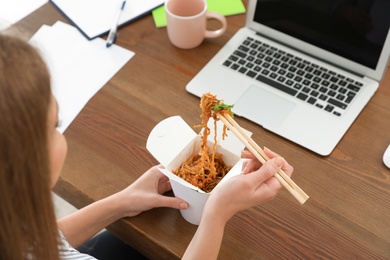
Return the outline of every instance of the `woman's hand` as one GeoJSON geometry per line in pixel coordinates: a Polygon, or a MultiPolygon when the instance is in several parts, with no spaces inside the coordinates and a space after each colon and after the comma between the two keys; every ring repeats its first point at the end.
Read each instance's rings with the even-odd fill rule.
{"type": "Polygon", "coordinates": [[[293,167],[284,159],[273,152],[266,148],[264,152],[269,156],[270,160],[263,165],[257,160],[253,154],[247,151],[243,152],[242,157],[250,159],[243,164],[242,174],[234,177],[219,185],[213,190],[208,201],[207,202],[205,210],[209,210],[216,213],[226,221],[239,211],[249,208],[270,200],[275,197],[282,186],[277,179],[273,176],[280,168],[287,173],[290,177],[293,171],[293,167]]]}
{"type": "Polygon", "coordinates": [[[123,204],[123,208],[125,211],[124,216],[135,216],[144,211],[157,207],[169,207],[179,209],[185,209],[188,207],[188,203],[179,198],[161,195],[172,189],[168,178],[157,169],[157,167],[152,167],[127,188],[116,194],[123,204]]]}
{"type": "Polygon", "coordinates": [[[250,159],[244,163],[242,174],[235,176],[216,186],[210,195],[205,206],[200,224],[192,240],[182,259],[217,259],[222,240],[226,222],[238,211],[244,210],[274,198],[282,186],[277,179],[273,176],[279,169],[283,169],[290,177],[294,169],[283,158],[267,149],[263,150],[271,159],[263,165],[249,152],[243,152],[242,157],[250,159]]]}
{"type": "Polygon", "coordinates": [[[180,209],[186,209],[189,205],[183,200],[178,198],[161,195],[172,189],[171,188],[168,178],[155,167],[153,167],[146,172],[132,184],[123,190],[108,197],[95,202],[59,220],[58,223],[60,229],[64,234],[70,244],[76,248],[89,239],[98,232],[119,219],[123,217],[135,216],[144,211],[157,207],[168,207],[180,209]]]}

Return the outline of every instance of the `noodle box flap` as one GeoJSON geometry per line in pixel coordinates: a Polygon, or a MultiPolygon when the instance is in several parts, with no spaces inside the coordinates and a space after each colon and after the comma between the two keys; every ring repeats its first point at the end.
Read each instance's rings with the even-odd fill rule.
{"type": "MultiPolygon", "coordinates": [[[[193,154],[198,154],[200,147],[201,135],[194,132],[192,128],[179,116],[174,116],[165,119],[156,125],[152,130],[148,138],[146,146],[148,150],[160,163],[164,167],[157,168],[170,179],[173,191],[176,197],[180,197],[189,203],[189,207],[185,210],[181,210],[182,216],[189,222],[198,226],[202,214],[204,205],[210,194],[205,192],[172,173],[172,171],[176,169],[193,154]]],[[[235,175],[240,174],[242,165],[241,152],[245,147],[238,138],[231,132],[227,131],[228,137],[222,140],[223,123],[217,120],[217,152],[222,154],[225,164],[233,167],[218,185],[235,175]]],[[[211,149],[214,143],[214,120],[210,119],[208,125],[210,129],[210,134],[208,137],[208,144],[211,149]]],[[[252,134],[247,131],[248,135],[252,134]]]]}

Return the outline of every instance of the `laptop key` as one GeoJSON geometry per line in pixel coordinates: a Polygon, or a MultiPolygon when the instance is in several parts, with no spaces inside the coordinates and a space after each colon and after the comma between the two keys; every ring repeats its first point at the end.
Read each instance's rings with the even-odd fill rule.
{"type": "Polygon", "coordinates": [[[236,61],[240,58],[236,57],[238,56],[230,55],[231,56],[227,59],[232,61],[236,61]]]}
{"type": "Polygon", "coordinates": [[[323,94],[322,93],[319,97],[319,99],[325,101],[327,98],[327,96],[323,94]]]}
{"type": "Polygon", "coordinates": [[[298,98],[304,101],[307,99],[308,95],[307,95],[303,93],[299,93],[297,96],[297,98],[298,98]]]}
{"type": "Polygon", "coordinates": [[[298,91],[294,89],[288,87],[275,81],[263,76],[263,75],[260,74],[255,78],[259,81],[267,84],[288,94],[295,96],[296,95],[298,91]]]}
{"type": "Polygon", "coordinates": [[[339,85],[345,87],[347,84],[347,82],[343,80],[342,79],[339,83],[339,85]]]}
{"type": "Polygon", "coordinates": [[[228,67],[233,63],[231,61],[227,60],[223,63],[223,65],[228,67]]]}
{"type": "Polygon", "coordinates": [[[329,98],[328,103],[329,103],[340,108],[345,109],[346,109],[347,105],[335,99],[331,98],[329,98]]]}
{"type": "Polygon", "coordinates": [[[343,101],[345,97],[344,95],[340,94],[339,93],[336,97],[336,99],[340,100],[338,101],[343,101]]]}
{"type": "Polygon", "coordinates": [[[303,84],[307,86],[309,86],[311,82],[308,80],[303,80],[302,83],[303,84]]]}
{"type": "Polygon", "coordinates": [[[319,87],[319,85],[315,83],[313,83],[309,86],[313,89],[316,89],[316,91],[319,87]]]}
{"type": "Polygon", "coordinates": [[[324,110],[330,112],[332,112],[334,108],[333,106],[329,105],[327,105],[324,110]]]}
{"type": "Polygon", "coordinates": [[[238,62],[239,64],[244,65],[246,62],[246,60],[242,59],[241,58],[238,62]]]}
{"type": "Polygon", "coordinates": [[[337,116],[341,116],[341,113],[340,113],[336,111],[334,111],[333,114],[337,116]]]}
{"type": "Polygon", "coordinates": [[[265,68],[269,68],[270,66],[270,64],[266,62],[263,64],[264,69],[265,68]]]}
{"type": "Polygon", "coordinates": [[[311,97],[306,101],[310,104],[315,104],[315,103],[317,100],[315,98],[311,97]]]}
{"type": "Polygon", "coordinates": [[[254,71],[258,72],[261,71],[261,67],[259,66],[255,66],[254,69],[254,71]]]}
{"type": "Polygon", "coordinates": [[[252,78],[254,78],[255,77],[257,73],[256,73],[252,71],[248,71],[246,75],[252,78]]]}
{"type": "Polygon", "coordinates": [[[271,72],[270,71],[266,69],[263,69],[261,72],[262,74],[267,75],[271,72]]]}
{"type": "Polygon", "coordinates": [[[330,82],[325,80],[321,82],[322,85],[326,87],[328,87],[330,84],[330,82]]]}
{"type": "Polygon", "coordinates": [[[293,81],[288,79],[286,82],[286,85],[291,86],[293,86],[294,82],[293,81]]]}
{"type": "Polygon", "coordinates": [[[313,89],[310,93],[310,95],[312,95],[314,97],[318,97],[319,96],[319,92],[318,92],[314,90],[313,89]]]}
{"type": "Polygon", "coordinates": [[[283,82],[287,79],[285,77],[281,76],[280,76],[276,79],[280,82],[283,82]]]}
{"type": "Polygon", "coordinates": [[[336,83],[338,80],[338,78],[333,76],[333,77],[330,78],[330,81],[334,83],[336,83]]]}
{"type": "Polygon", "coordinates": [[[248,68],[253,68],[254,66],[254,64],[252,63],[247,63],[245,66],[248,68]]]}
{"type": "Polygon", "coordinates": [[[248,69],[243,67],[238,70],[240,73],[246,74],[245,73],[247,70],[248,69]]]}
{"type": "Polygon", "coordinates": [[[344,94],[347,92],[347,89],[343,88],[340,88],[338,91],[339,93],[344,94]]]}
{"type": "Polygon", "coordinates": [[[237,56],[242,57],[240,58],[245,58],[247,55],[243,52],[237,50],[233,52],[235,53],[234,54],[237,56]]]}
{"type": "Polygon", "coordinates": [[[245,46],[241,45],[237,48],[240,50],[244,52],[247,52],[251,49],[245,46]]]}
{"type": "Polygon", "coordinates": [[[348,84],[347,88],[356,92],[358,92],[360,89],[361,88],[357,86],[352,84],[348,84]]]}
{"type": "Polygon", "coordinates": [[[250,43],[250,41],[246,40],[242,43],[245,45],[249,45],[250,43]]]}
{"type": "Polygon", "coordinates": [[[356,95],[355,93],[350,91],[347,95],[347,99],[344,101],[349,104],[356,95]]]}
{"type": "Polygon", "coordinates": [[[327,93],[327,94],[332,97],[334,97],[336,94],[337,93],[331,90],[327,93]]]}
{"type": "Polygon", "coordinates": [[[319,92],[326,93],[328,89],[325,87],[322,87],[318,90],[321,91],[319,92]]]}
{"type": "Polygon", "coordinates": [[[299,76],[295,76],[294,80],[298,82],[301,82],[303,78],[299,76]]]}
{"type": "Polygon", "coordinates": [[[255,58],[254,56],[249,56],[248,55],[247,60],[252,62],[253,60],[254,62],[255,58]]]}
{"type": "Polygon", "coordinates": [[[298,90],[302,88],[302,85],[298,83],[295,83],[294,88],[298,89],[298,90]]]}
{"type": "Polygon", "coordinates": [[[233,64],[230,68],[234,70],[237,70],[240,66],[237,64],[233,64]]]}

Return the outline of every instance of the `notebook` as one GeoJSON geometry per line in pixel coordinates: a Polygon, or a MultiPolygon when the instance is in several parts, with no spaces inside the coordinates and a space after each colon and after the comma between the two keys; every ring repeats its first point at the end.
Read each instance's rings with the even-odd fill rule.
{"type": "Polygon", "coordinates": [[[155,8],[163,4],[165,0],[147,0],[149,1],[137,0],[127,1],[122,12],[121,10],[124,0],[50,0],[51,3],[89,40],[92,40],[109,32],[113,25],[118,24],[118,28],[128,24],[145,15],[150,13],[155,8]]]}
{"type": "Polygon", "coordinates": [[[390,36],[389,32],[390,16],[390,1],[386,0],[333,1],[315,0],[249,0],[247,10],[246,23],[186,86],[187,91],[197,96],[210,92],[228,104],[234,104],[233,112],[237,115],[246,118],[279,135],[318,154],[325,156],[330,154],[377,90],[386,68],[390,51],[390,36]]]}

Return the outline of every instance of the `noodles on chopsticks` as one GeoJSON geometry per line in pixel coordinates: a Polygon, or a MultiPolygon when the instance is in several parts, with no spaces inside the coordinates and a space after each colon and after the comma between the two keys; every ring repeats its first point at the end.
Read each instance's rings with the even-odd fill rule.
{"type": "MultiPolygon", "coordinates": [[[[200,105],[202,111],[200,116],[201,118],[201,125],[195,127],[203,127],[203,132],[202,132],[199,155],[194,154],[177,169],[173,171],[173,173],[195,186],[206,192],[210,192],[230,170],[232,166],[226,166],[222,158],[222,154],[216,152],[217,141],[217,121],[219,120],[214,112],[217,111],[222,114],[227,113],[233,117],[231,110],[232,106],[224,104],[216,98],[217,97],[208,93],[203,95],[202,94],[200,105]],[[210,131],[208,127],[208,122],[210,118],[214,118],[214,143],[210,152],[210,148],[207,141],[210,131]]],[[[226,126],[224,126],[222,136],[223,140],[227,136],[226,131],[226,126]]]]}

